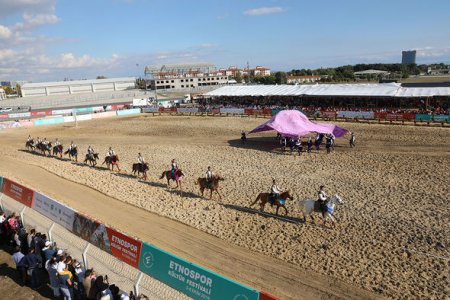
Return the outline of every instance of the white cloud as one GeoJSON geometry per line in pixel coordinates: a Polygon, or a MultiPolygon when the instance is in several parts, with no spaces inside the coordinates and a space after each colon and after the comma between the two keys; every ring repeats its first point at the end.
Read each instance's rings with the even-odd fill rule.
{"type": "Polygon", "coordinates": [[[6,26],[0,25],[0,39],[5,39],[9,38],[12,34],[11,30],[7,27],[6,26]]]}
{"type": "Polygon", "coordinates": [[[3,60],[9,59],[13,57],[14,57],[15,53],[13,50],[9,49],[0,49],[0,61],[3,60]]]}
{"type": "Polygon", "coordinates": [[[44,25],[55,24],[59,22],[60,18],[53,14],[40,14],[34,15],[26,13],[23,16],[23,22],[21,22],[17,23],[14,27],[16,30],[20,30],[29,29],[44,25]]]}
{"type": "Polygon", "coordinates": [[[285,9],[281,7],[277,6],[275,7],[263,7],[246,10],[243,15],[252,16],[266,15],[268,14],[281,13],[285,11],[285,9]]]}

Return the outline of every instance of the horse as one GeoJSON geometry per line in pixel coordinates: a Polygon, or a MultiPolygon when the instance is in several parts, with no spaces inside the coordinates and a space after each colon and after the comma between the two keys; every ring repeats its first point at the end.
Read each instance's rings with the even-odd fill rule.
{"type": "Polygon", "coordinates": [[[132,172],[135,176],[137,171],[138,175],[139,178],[140,173],[143,173],[143,180],[147,180],[147,172],[149,169],[148,163],[141,164],[139,163],[134,163],[132,166],[132,172]]]}
{"type": "Polygon", "coordinates": [[[36,147],[35,148],[34,140],[32,139],[28,141],[27,141],[25,145],[25,147],[26,147],[28,151],[34,151],[36,147]]]}
{"type": "Polygon", "coordinates": [[[36,147],[40,151],[42,155],[46,156],[47,151],[48,152],[48,156],[51,156],[51,153],[52,145],[50,141],[48,144],[45,144],[41,142],[42,143],[38,143],[36,147]]]}
{"type": "Polygon", "coordinates": [[[59,153],[60,157],[61,158],[62,158],[63,150],[63,146],[61,145],[56,145],[58,146],[54,146],[53,149],[53,156],[57,156],[59,153]]]}
{"type": "Polygon", "coordinates": [[[168,187],[170,187],[170,180],[174,180],[175,181],[177,185],[176,188],[180,187],[181,190],[181,181],[184,174],[181,169],[177,169],[175,173],[175,176],[172,176],[172,170],[164,171],[159,179],[164,179],[162,178],[166,177],[168,187]]]}
{"type": "Polygon", "coordinates": [[[211,183],[208,184],[206,178],[198,178],[196,182],[194,183],[199,185],[202,197],[203,197],[204,191],[205,189],[209,189],[210,191],[210,200],[212,197],[213,191],[217,192],[218,196],[219,194],[219,199],[222,199],[222,197],[219,191],[219,182],[225,180],[223,177],[218,176],[214,176],[212,179],[211,183]]]}
{"type": "Polygon", "coordinates": [[[85,164],[89,163],[91,167],[92,166],[96,166],[97,162],[97,161],[99,158],[98,153],[93,153],[92,155],[88,154],[86,154],[84,162],[85,164]]]}
{"type": "Polygon", "coordinates": [[[271,205],[275,204],[277,207],[276,211],[276,215],[278,215],[278,211],[280,207],[283,207],[285,211],[285,215],[287,215],[288,211],[285,205],[287,199],[292,200],[293,200],[293,197],[291,196],[289,191],[284,191],[286,192],[281,193],[279,198],[271,202],[271,197],[271,193],[261,193],[259,194],[254,202],[250,204],[250,207],[254,205],[259,201],[260,201],[260,210],[263,211],[265,206],[268,201],[272,204],[271,205]]]}
{"type": "Polygon", "coordinates": [[[120,172],[120,169],[118,164],[119,160],[119,159],[118,155],[115,155],[111,156],[106,156],[102,164],[102,165],[106,163],[108,170],[111,164],[111,171],[114,171],[114,166],[117,166],[118,171],[120,172]]]}
{"type": "Polygon", "coordinates": [[[73,147],[73,148],[67,150],[63,153],[66,155],[68,154],[69,155],[69,159],[72,160],[72,157],[74,157],[76,162],[77,162],[77,157],[78,153],[77,151],[77,147],[73,147]]]}
{"type": "Polygon", "coordinates": [[[333,216],[334,211],[336,204],[342,205],[345,202],[336,194],[331,197],[327,199],[325,203],[326,210],[324,213],[321,209],[317,200],[308,199],[298,203],[302,210],[304,222],[306,222],[306,216],[310,216],[314,223],[314,218],[312,214],[313,212],[317,212],[322,213],[324,224],[325,225],[327,220],[330,219],[332,223],[333,227],[335,227],[336,220],[333,216]]]}

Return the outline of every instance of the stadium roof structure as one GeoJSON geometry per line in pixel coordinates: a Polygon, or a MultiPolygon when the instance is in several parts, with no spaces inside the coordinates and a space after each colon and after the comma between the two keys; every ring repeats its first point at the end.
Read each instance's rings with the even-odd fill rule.
{"type": "Polygon", "coordinates": [[[25,83],[22,86],[23,89],[30,88],[51,87],[55,86],[80,85],[99,84],[103,83],[126,82],[135,82],[136,78],[132,77],[121,77],[119,78],[110,78],[102,79],[80,80],[72,80],[52,82],[25,83]]]}
{"type": "Polygon", "coordinates": [[[387,74],[391,74],[387,71],[379,70],[369,69],[371,70],[367,70],[356,72],[354,72],[354,75],[374,75],[383,74],[381,75],[387,74]]]}
{"type": "Polygon", "coordinates": [[[154,75],[160,73],[168,73],[185,74],[191,72],[199,72],[208,73],[216,70],[216,66],[214,64],[204,63],[195,63],[191,64],[174,64],[154,65],[150,65],[145,67],[144,72],[147,75],[154,75]]]}
{"type": "Polygon", "coordinates": [[[450,87],[423,87],[419,88],[403,87],[398,83],[381,83],[377,84],[326,84],[304,85],[259,85],[237,86],[225,86],[209,92],[204,95],[214,97],[221,96],[357,96],[380,97],[422,97],[445,96],[450,96],[450,87]]]}

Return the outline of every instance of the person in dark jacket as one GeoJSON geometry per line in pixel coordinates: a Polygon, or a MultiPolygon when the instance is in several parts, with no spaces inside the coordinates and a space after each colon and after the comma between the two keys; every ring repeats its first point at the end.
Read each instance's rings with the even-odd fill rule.
{"type": "Polygon", "coordinates": [[[41,282],[41,278],[40,269],[42,265],[42,260],[41,256],[37,255],[36,256],[35,249],[30,249],[28,254],[24,257],[23,263],[26,268],[27,268],[27,272],[30,277],[31,281],[31,286],[33,289],[37,289],[41,287],[42,283],[41,282]]]}

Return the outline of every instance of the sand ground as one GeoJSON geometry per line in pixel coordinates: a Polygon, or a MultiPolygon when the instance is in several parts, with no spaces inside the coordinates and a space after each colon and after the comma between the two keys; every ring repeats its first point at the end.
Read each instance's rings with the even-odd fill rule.
{"type": "MultiPolygon", "coordinates": [[[[241,129],[249,130],[263,122],[261,118],[161,117],[140,116],[136,117],[82,122],[77,129],[70,125],[0,131],[0,173],[40,190],[84,212],[190,260],[259,289],[267,290],[285,299],[318,298],[368,298],[385,297],[399,299],[422,298],[441,299],[450,297],[449,279],[450,235],[449,177],[450,155],[450,131],[445,128],[421,128],[400,126],[341,124],[357,134],[357,147],[351,150],[346,139],[337,140],[336,151],[328,156],[323,151],[299,157],[284,154],[277,151],[273,133],[250,136],[247,146],[242,146],[238,138],[241,129]],[[272,178],[276,178],[282,188],[292,190],[296,201],[287,204],[290,216],[299,221],[301,216],[298,200],[315,198],[318,185],[325,184],[329,194],[338,193],[346,203],[337,209],[338,226],[335,230],[311,222],[296,224],[243,211],[256,197],[259,192],[267,192],[272,178]],[[25,138],[29,133],[50,139],[59,138],[67,146],[72,138],[84,153],[90,143],[102,158],[108,147],[113,146],[121,160],[122,173],[112,173],[102,168],[92,168],[61,160],[34,155],[23,151],[25,138]],[[215,194],[211,200],[201,198],[194,179],[203,175],[208,165],[225,178],[221,190],[225,197],[220,201],[215,194]],[[183,193],[167,187],[165,181],[158,178],[175,157],[186,174],[183,183],[183,193]],[[141,182],[129,175],[138,151],[143,153],[150,166],[148,182],[141,182]]],[[[267,212],[275,212],[268,205],[267,212]]]]}

